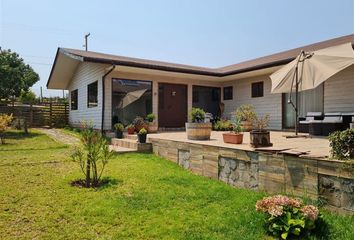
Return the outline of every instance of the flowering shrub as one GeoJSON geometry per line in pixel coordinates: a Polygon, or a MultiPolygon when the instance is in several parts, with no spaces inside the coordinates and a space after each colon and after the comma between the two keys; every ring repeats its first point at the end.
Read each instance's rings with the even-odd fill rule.
{"type": "Polygon", "coordinates": [[[315,228],[315,224],[319,216],[319,212],[318,208],[312,205],[304,205],[302,200],[281,195],[278,195],[270,197],[266,197],[261,200],[257,201],[256,206],[256,210],[259,212],[264,212],[267,216],[267,220],[268,230],[272,235],[286,239],[289,235],[293,235],[297,236],[308,233],[315,228]]]}

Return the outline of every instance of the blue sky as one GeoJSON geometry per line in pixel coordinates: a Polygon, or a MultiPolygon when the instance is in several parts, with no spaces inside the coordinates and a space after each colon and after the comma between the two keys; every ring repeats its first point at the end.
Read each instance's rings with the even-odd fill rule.
{"type": "MultiPolygon", "coordinates": [[[[89,39],[89,50],[121,55],[210,67],[219,67],[266,55],[320,41],[354,33],[354,0],[331,1],[327,0],[268,1],[254,0],[243,1],[229,0],[178,0],[174,1],[162,0],[130,1],[66,0],[49,1],[39,0],[0,0],[0,47],[9,48],[19,53],[40,75],[41,80],[32,88],[38,95],[40,86],[45,87],[57,47],[63,47],[83,49],[84,35],[88,32],[92,33],[89,39]]],[[[43,90],[46,96],[55,96],[62,92],[43,90]]]]}

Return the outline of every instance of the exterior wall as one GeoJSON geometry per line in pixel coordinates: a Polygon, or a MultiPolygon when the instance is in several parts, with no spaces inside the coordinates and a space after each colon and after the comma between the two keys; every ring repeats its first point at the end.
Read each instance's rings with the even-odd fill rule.
{"type": "Polygon", "coordinates": [[[285,193],[301,197],[311,198],[315,200],[320,199],[330,209],[340,212],[354,214],[354,174],[353,176],[354,165],[346,163],[342,161],[305,158],[279,154],[272,154],[222,147],[191,143],[180,142],[171,140],[153,138],[149,140],[152,142],[153,152],[157,155],[165,158],[196,174],[219,180],[236,187],[245,188],[254,190],[265,191],[272,194],[281,193],[285,193]]]}
{"type": "Polygon", "coordinates": [[[354,112],[354,65],[342,71],[326,81],[324,87],[324,112],[354,112]]]}
{"type": "MultiPolygon", "coordinates": [[[[192,86],[195,85],[221,87],[221,83],[217,82],[203,81],[203,79],[199,80],[183,78],[171,77],[155,75],[141,74],[126,72],[118,72],[111,73],[110,78],[118,78],[138,80],[143,80],[152,81],[152,95],[153,97],[152,102],[152,106],[153,112],[157,117],[157,122],[158,120],[158,84],[160,83],[183,84],[187,85],[187,94],[188,112],[192,107],[192,86]]],[[[108,120],[112,118],[107,116],[112,114],[110,110],[106,114],[108,120]]],[[[111,98],[107,101],[111,102],[111,98]]]]}
{"type": "MultiPolygon", "coordinates": [[[[106,65],[99,64],[93,63],[84,62],[79,65],[73,78],[68,87],[69,93],[69,100],[71,101],[70,97],[70,92],[73,90],[78,89],[78,110],[70,110],[69,117],[69,123],[73,125],[77,125],[83,120],[92,122],[95,128],[99,129],[101,126],[102,99],[102,83],[101,79],[105,72],[106,65]],[[88,108],[87,105],[87,85],[96,81],[98,81],[98,107],[88,108]]],[[[106,92],[110,92],[110,86],[106,86],[106,92]]],[[[106,106],[109,105],[106,100],[106,106]]]]}
{"type": "Polygon", "coordinates": [[[222,100],[225,104],[225,116],[230,117],[231,113],[235,111],[237,107],[243,104],[249,104],[254,106],[257,113],[262,116],[266,114],[270,115],[269,129],[282,129],[282,94],[271,94],[271,81],[268,75],[264,75],[251,78],[247,78],[223,83],[223,86],[233,86],[233,100],[222,100]],[[251,95],[251,84],[254,82],[264,81],[264,97],[252,98],[251,95]]]}

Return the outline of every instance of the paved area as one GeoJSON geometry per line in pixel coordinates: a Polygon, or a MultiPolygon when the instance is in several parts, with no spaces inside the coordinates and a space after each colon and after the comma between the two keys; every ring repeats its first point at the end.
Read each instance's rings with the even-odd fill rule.
{"type": "MultiPolygon", "coordinates": [[[[300,134],[306,137],[294,138],[287,138],[284,136],[292,136],[295,134],[290,132],[275,131],[271,131],[270,136],[271,142],[273,143],[273,147],[263,148],[259,150],[280,152],[283,151],[297,155],[300,155],[304,154],[310,157],[323,158],[327,158],[330,153],[329,140],[325,137],[311,137],[305,134],[300,134]]],[[[211,135],[211,139],[208,141],[202,141],[188,140],[185,132],[166,132],[154,134],[149,134],[148,137],[150,139],[154,138],[194,143],[215,146],[231,148],[245,150],[256,150],[250,146],[250,137],[248,132],[244,132],[244,140],[243,144],[229,144],[223,142],[222,133],[224,132],[219,132],[213,131],[211,135]]]]}
{"type": "Polygon", "coordinates": [[[78,138],[70,134],[66,133],[59,129],[51,128],[37,128],[35,129],[47,135],[56,141],[66,144],[73,145],[73,144],[77,144],[80,142],[78,138]]]}

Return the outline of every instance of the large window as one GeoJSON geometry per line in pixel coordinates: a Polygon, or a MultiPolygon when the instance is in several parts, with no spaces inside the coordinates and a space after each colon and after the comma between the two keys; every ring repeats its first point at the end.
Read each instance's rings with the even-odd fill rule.
{"type": "Polygon", "coordinates": [[[95,107],[98,105],[98,83],[97,81],[95,82],[88,85],[87,105],[88,108],[95,107]]]}
{"type": "Polygon", "coordinates": [[[70,106],[71,104],[71,110],[77,110],[78,108],[78,89],[71,91],[70,98],[71,102],[70,106]]]}
{"type": "Polygon", "coordinates": [[[193,93],[192,100],[193,98],[192,106],[194,107],[203,109],[205,111],[213,114],[213,116],[217,116],[220,115],[220,111],[219,106],[221,98],[220,97],[221,89],[216,87],[195,86],[193,86],[193,93]]]}
{"type": "Polygon", "coordinates": [[[252,83],[252,98],[261,97],[265,96],[264,95],[264,83],[262,82],[254,82],[256,83],[252,83]]]}
{"type": "Polygon", "coordinates": [[[136,80],[121,79],[114,78],[112,81],[112,117],[113,115],[112,123],[114,124],[118,122],[122,123],[125,125],[131,124],[135,117],[139,116],[144,117],[148,114],[152,112],[152,82],[148,81],[136,80]]]}
{"type": "Polygon", "coordinates": [[[224,87],[223,90],[223,99],[226,100],[232,100],[233,98],[233,87],[231,86],[227,87],[224,87]]]}

